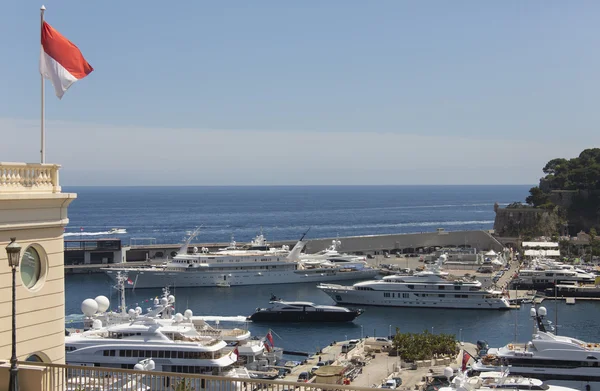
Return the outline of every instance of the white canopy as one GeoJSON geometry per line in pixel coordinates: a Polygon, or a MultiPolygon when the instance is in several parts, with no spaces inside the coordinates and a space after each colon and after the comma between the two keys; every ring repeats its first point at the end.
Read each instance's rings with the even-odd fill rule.
{"type": "Polygon", "coordinates": [[[557,248],[559,247],[559,243],[555,242],[523,242],[522,245],[524,247],[531,247],[550,248],[557,248]]]}
{"type": "Polygon", "coordinates": [[[486,254],[485,252],[485,256],[497,256],[497,253],[492,250],[488,251],[486,254]]]}
{"type": "Polygon", "coordinates": [[[545,257],[556,257],[560,256],[560,251],[558,250],[536,250],[528,249],[530,250],[525,250],[525,256],[530,256],[534,257],[538,256],[545,257]]]}

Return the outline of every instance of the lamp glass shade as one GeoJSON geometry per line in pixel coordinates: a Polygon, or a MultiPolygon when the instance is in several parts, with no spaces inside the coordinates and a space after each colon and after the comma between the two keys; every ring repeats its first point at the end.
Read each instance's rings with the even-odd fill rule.
{"type": "Polygon", "coordinates": [[[5,247],[8,258],[9,266],[12,267],[18,267],[20,259],[21,246],[16,242],[16,238],[11,238],[11,242],[5,247]]]}

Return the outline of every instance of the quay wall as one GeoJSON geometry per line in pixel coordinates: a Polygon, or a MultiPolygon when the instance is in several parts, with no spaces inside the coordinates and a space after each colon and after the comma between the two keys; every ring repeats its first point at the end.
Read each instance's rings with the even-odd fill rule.
{"type": "MultiPolygon", "coordinates": [[[[370,235],[349,237],[314,239],[309,240],[304,251],[308,253],[314,253],[322,250],[331,245],[332,240],[339,239],[341,243],[341,252],[362,252],[366,254],[378,254],[384,251],[391,251],[406,250],[403,252],[416,252],[416,249],[435,246],[448,247],[464,246],[484,250],[500,251],[505,247],[487,231],[480,230],[468,231],[443,231],[407,234],[370,235]]],[[[181,244],[156,244],[158,245],[133,246],[126,252],[126,261],[139,261],[169,258],[175,255],[181,244]]],[[[191,246],[206,247],[213,249],[226,247],[228,243],[196,243],[191,246]]],[[[297,242],[294,241],[282,241],[271,243],[277,246],[285,244],[291,247],[297,242]]]]}

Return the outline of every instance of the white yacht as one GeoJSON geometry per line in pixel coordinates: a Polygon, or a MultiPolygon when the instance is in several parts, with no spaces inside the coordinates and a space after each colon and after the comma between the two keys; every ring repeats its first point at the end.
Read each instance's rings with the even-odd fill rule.
{"type": "Polygon", "coordinates": [[[329,247],[319,252],[312,254],[301,254],[300,258],[305,265],[310,264],[318,265],[320,264],[337,265],[344,268],[363,268],[367,266],[366,256],[361,256],[343,253],[338,252],[342,242],[338,239],[334,239],[329,247]]]}
{"type": "Polygon", "coordinates": [[[160,267],[114,267],[103,269],[114,281],[118,272],[127,272],[132,283],[125,286],[129,288],[158,288],[168,285],[180,287],[230,287],[242,285],[281,284],[373,278],[378,271],[364,263],[356,263],[350,267],[328,262],[313,262],[301,259],[300,254],[305,244],[302,237],[291,251],[286,247],[276,249],[270,247],[262,234],[255,238],[247,249],[239,249],[235,243],[224,249],[212,253],[206,248],[199,249],[195,247],[188,254],[188,247],[199,230],[195,230],[171,261],[160,267]]]}
{"type": "Polygon", "coordinates": [[[509,344],[500,348],[492,348],[488,350],[486,355],[472,365],[470,370],[475,374],[487,371],[497,371],[503,366],[510,366],[510,372],[517,375],[537,377],[549,384],[571,387],[581,390],[600,390],[600,345],[596,343],[589,343],[566,336],[558,336],[548,330],[550,323],[545,319],[547,312],[545,306],[538,309],[531,308],[531,315],[535,325],[532,340],[524,344],[509,344]]]}
{"type": "Polygon", "coordinates": [[[114,288],[120,293],[120,312],[107,311],[110,307],[110,301],[104,296],[99,296],[94,299],[86,299],[82,304],[84,331],[92,330],[100,324],[107,326],[130,324],[133,319],[149,319],[161,326],[185,325],[192,326],[200,337],[207,337],[225,341],[228,346],[225,351],[233,351],[235,346],[238,350],[238,364],[243,364],[246,368],[256,371],[266,372],[282,358],[282,349],[278,348],[265,346],[265,338],[261,339],[255,337],[251,339],[251,333],[246,329],[235,328],[231,329],[219,327],[219,317],[215,318],[216,328],[206,322],[202,316],[194,316],[191,310],[186,310],[183,316],[174,312],[175,297],[171,295],[168,288],[163,288],[163,295],[161,299],[155,297],[153,308],[149,308],[144,316],[140,307],[126,311],[125,285],[128,279],[127,275],[118,273],[117,278],[117,283],[114,288]]]}
{"type": "Polygon", "coordinates": [[[517,286],[538,289],[550,288],[559,283],[572,282],[586,284],[593,284],[595,281],[595,275],[569,265],[562,264],[554,262],[550,263],[532,262],[531,268],[527,269],[521,269],[518,273],[517,278],[512,282],[513,286],[517,286]]]}
{"type": "Polygon", "coordinates": [[[385,306],[476,309],[510,309],[510,305],[503,292],[483,289],[481,283],[476,280],[454,277],[441,270],[441,259],[436,264],[432,264],[426,270],[410,275],[397,275],[387,276],[380,280],[372,280],[356,283],[351,286],[344,286],[336,284],[321,284],[317,287],[325,292],[338,304],[370,305],[385,306]]]}
{"type": "MultiPolygon", "coordinates": [[[[66,361],[69,364],[115,368],[132,369],[139,361],[151,358],[155,362],[156,370],[167,372],[225,375],[237,361],[238,357],[234,352],[227,350],[227,342],[213,337],[199,334],[190,319],[192,314],[186,311],[186,315],[177,314],[172,322],[166,323],[155,317],[159,312],[152,312],[145,316],[139,314],[134,310],[129,310],[130,322],[104,326],[99,319],[95,319],[92,329],[81,332],[72,332],[65,337],[66,361]]],[[[88,317],[92,317],[99,307],[85,300],[82,308],[88,317]]],[[[153,311],[160,311],[159,307],[153,311]]]]}
{"type": "Polygon", "coordinates": [[[469,377],[463,372],[453,377],[453,368],[447,368],[443,371],[449,385],[434,387],[439,391],[484,391],[505,390],[509,391],[530,390],[565,391],[576,391],[579,389],[560,386],[549,385],[536,378],[527,378],[513,375],[508,373],[508,369],[502,372],[492,372],[475,376],[469,377]]]}

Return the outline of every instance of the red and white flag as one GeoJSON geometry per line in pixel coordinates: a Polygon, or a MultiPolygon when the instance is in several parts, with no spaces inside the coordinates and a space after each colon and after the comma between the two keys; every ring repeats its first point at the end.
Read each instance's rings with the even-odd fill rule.
{"type": "Polygon", "coordinates": [[[72,43],[47,23],[43,22],[41,37],[41,41],[40,72],[44,78],[51,80],[55,90],[56,96],[60,99],[71,85],[75,82],[85,77],[93,71],[91,65],[87,62],[78,48],[72,43]]]}
{"type": "Polygon", "coordinates": [[[268,352],[272,351],[271,350],[271,346],[270,348],[269,346],[265,341],[264,346],[265,350],[268,352]]]}
{"type": "Polygon", "coordinates": [[[271,333],[270,329],[266,336],[267,340],[270,342],[271,346],[274,346],[274,343],[273,338],[271,334],[271,333]]]}
{"type": "Polygon", "coordinates": [[[127,284],[130,285],[134,285],[134,282],[130,279],[128,277],[127,282],[127,284]]]}
{"type": "Polygon", "coordinates": [[[463,350],[462,365],[462,370],[463,372],[466,370],[468,362],[472,359],[472,357],[467,351],[463,350]]]}
{"type": "Polygon", "coordinates": [[[237,345],[234,350],[233,349],[232,353],[235,354],[236,358],[236,360],[239,359],[239,351],[237,345]]]}

